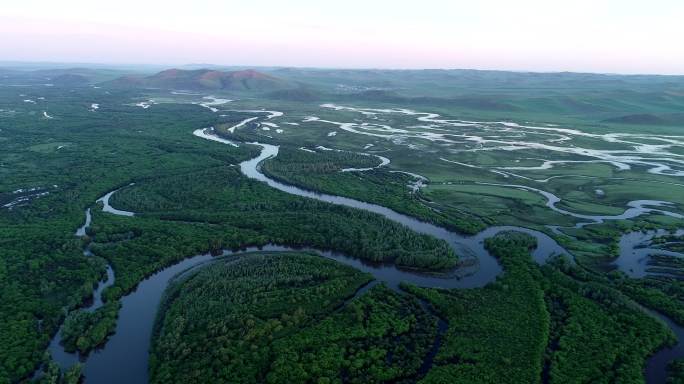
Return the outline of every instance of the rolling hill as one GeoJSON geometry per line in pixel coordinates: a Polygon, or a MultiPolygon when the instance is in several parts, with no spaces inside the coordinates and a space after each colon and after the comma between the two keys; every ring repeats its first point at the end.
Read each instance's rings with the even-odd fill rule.
{"type": "Polygon", "coordinates": [[[684,114],[679,113],[669,114],[658,114],[660,115],[644,113],[642,114],[633,114],[616,117],[604,120],[603,122],[610,123],[641,125],[680,125],[684,123],[684,114]]]}
{"type": "Polygon", "coordinates": [[[117,87],[141,87],[165,89],[200,90],[258,91],[273,91],[286,89],[294,87],[291,83],[285,80],[253,70],[227,71],[204,69],[193,70],[173,69],[168,69],[147,77],[137,76],[124,76],[104,84],[117,87]]]}

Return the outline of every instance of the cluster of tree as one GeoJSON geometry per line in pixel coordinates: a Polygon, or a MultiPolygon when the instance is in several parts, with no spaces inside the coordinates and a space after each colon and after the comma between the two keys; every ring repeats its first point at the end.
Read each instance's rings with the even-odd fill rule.
{"type": "Polygon", "coordinates": [[[635,301],[645,306],[656,310],[666,315],[680,325],[684,325],[684,283],[676,279],[658,277],[639,279],[632,279],[617,271],[613,271],[607,274],[600,274],[585,268],[581,268],[560,260],[553,263],[555,267],[576,280],[589,283],[590,282],[619,290],[635,301]]]}
{"type": "Polygon", "coordinates": [[[666,255],[651,255],[648,262],[650,266],[654,266],[651,268],[659,268],[664,270],[668,273],[682,273],[684,270],[684,259],[680,257],[676,256],[666,255]]]}
{"type": "Polygon", "coordinates": [[[41,375],[32,381],[37,384],[77,384],[81,383],[83,378],[82,371],[82,366],[79,362],[62,374],[60,367],[55,362],[51,360],[49,355],[46,353],[43,364],[43,370],[41,375]]]}
{"type": "Polygon", "coordinates": [[[30,374],[36,367],[49,341],[50,335],[55,333],[63,316],[63,307],[75,307],[91,296],[93,285],[105,270],[100,261],[83,257],[80,241],[73,238],[73,228],[66,228],[68,221],[48,220],[41,224],[36,223],[24,224],[9,223],[0,219],[0,382],[19,379],[30,374]]]}
{"type": "Polygon", "coordinates": [[[667,384],[680,384],[684,383],[684,360],[679,359],[670,363],[668,367],[668,371],[669,375],[667,380],[667,384]]]}
{"type": "Polygon", "coordinates": [[[66,89],[55,87],[0,89],[0,109],[14,112],[1,115],[2,137],[0,141],[0,201],[10,201],[23,193],[14,191],[38,188],[48,193],[28,199],[10,209],[0,204],[0,382],[15,382],[31,375],[40,362],[51,337],[57,330],[66,310],[75,309],[91,296],[93,287],[106,271],[101,260],[83,255],[81,242],[73,233],[84,222],[84,210],[107,191],[140,179],[238,162],[253,156],[256,150],[246,145],[226,151],[225,146],[196,139],[191,134],[193,129],[209,125],[216,119],[211,112],[198,106],[172,105],[156,105],[148,109],[133,106],[135,94],[124,91],[112,91],[108,94],[93,88],[66,89]],[[100,110],[90,112],[90,103],[100,103],[100,110]],[[27,98],[35,99],[37,104],[22,102],[27,98]],[[52,119],[43,118],[42,111],[47,111],[52,119]]]}
{"type": "Polygon", "coordinates": [[[465,217],[457,212],[446,214],[430,208],[421,193],[410,188],[409,184],[416,182],[415,177],[402,173],[394,173],[382,168],[361,172],[339,172],[346,168],[367,168],[375,166],[379,163],[376,157],[348,152],[318,150],[316,153],[307,152],[296,148],[281,146],[278,156],[265,162],[262,167],[262,171],[269,176],[280,181],[307,189],[348,197],[381,205],[401,213],[440,225],[464,233],[474,234],[484,229],[484,223],[472,216],[465,217]]]}
{"type": "Polygon", "coordinates": [[[285,194],[256,181],[244,177],[233,167],[215,167],[188,174],[171,175],[140,183],[117,192],[110,201],[114,206],[139,213],[140,220],[116,220],[120,225],[111,225],[109,218],[95,220],[91,233],[97,242],[110,242],[113,236],[131,232],[137,237],[129,241],[93,249],[112,261],[112,251],[119,247],[133,247],[140,243],[146,248],[155,243],[164,244],[171,231],[169,227],[179,228],[175,238],[184,231],[196,229],[199,225],[223,227],[217,237],[212,230],[213,241],[211,249],[207,249],[207,241],[193,251],[207,251],[218,247],[233,248],[251,244],[258,245],[270,242],[295,246],[312,246],[344,252],[352,256],[372,261],[392,261],[403,266],[426,269],[446,269],[455,266],[456,257],[447,243],[425,235],[418,234],[403,226],[373,213],[285,194]]]}
{"type": "Polygon", "coordinates": [[[663,325],[635,307],[608,283],[593,280],[589,274],[583,279],[576,278],[571,271],[581,269],[568,263],[551,264],[540,267],[532,261],[528,251],[535,243],[533,238],[520,234],[504,233],[486,241],[487,249],[500,260],[505,272],[497,281],[483,288],[464,291],[444,291],[411,287],[411,291],[429,300],[449,320],[449,327],[433,368],[423,382],[470,382],[532,383],[541,381],[551,383],[584,382],[608,383],[613,382],[639,382],[643,380],[643,369],[646,358],[659,348],[672,342],[672,335],[663,325]]]}
{"type": "Polygon", "coordinates": [[[550,339],[546,362],[549,383],[563,383],[580,379],[584,382],[608,383],[613,382],[637,382],[643,380],[643,370],[646,358],[661,347],[674,341],[673,335],[660,323],[635,307],[611,287],[591,281],[587,282],[579,282],[551,267],[543,268],[545,278],[548,282],[546,292],[547,301],[556,303],[551,308],[553,317],[561,318],[555,325],[554,338],[550,339]]]}
{"type": "Polygon", "coordinates": [[[328,150],[317,148],[313,149],[314,152],[306,151],[289,147],[284,147],[279,150],[278,156],[264,165],[270,173],[278,174],[285,178],[291,178],[298,179],[303,176],[312,176],[329,175],[337,173],[347,168],[368,168],[377,167],[381,162],[378,157],[367,154],[348,151],[336,150],[328,150]]]}
{"type": "MultiPolygon", "coordinates": [[[[656,245],[656,248],[671,252],[679,253],[684,255],[684,242],[681,238],[672,238],[670,242],[665,242],[656,245]]],[[[677,268],[681,269],[681,266],[678,265],[677,268]]]]}
{"type": "Polygon", "coordinates": [[[273,347],[275,358],[266,377],[269,383],[313,382],[342,382],[357,383],[380,382],[414,382],[421,374],[420,370],[436,335],[436,318],[422,309],[418,301],[410,296],[396,294],[383,286],[375,286],[365,295],[351,302],[340,313],[336,313],[309,327],[300,330],[294,334],[276,341],[273,347]]]}
{"type": "MultiPolygon", "coordinates": [[[[564,229],[564,231],[573,237],[564,236],[557,239],[584,265],[598,271],[606,271],[606,264],[611,264],[619,255],[620,250],[619,243],[621,238],[625,233],[634,232],[644,232],[658,230],[676,231],[682,226],[675,220],[662,222],[660,214],[652,216],[643,216],[633,220],[608,221],[602,224],[585,226],[580,229],[564,229]]],[[[652,239],[653,248],[660,248],[677,252],[683,243],[672,234],[652,239]]]]}
{"type": "Polygon", "coordinates": [[[487,242],[488,249],[499,257],[506,273],[495,282],[480,289],[447,291],[410,287],[409,290],[430,301],[441,314],[448,320],[449,326],[432,368],[422,382],[427,383],[449,382],[454,383],[533,383],[539,381],[542,368],[542,359],[548,335],[550,322],[541,285],[541,272],[527,266],[531,263],[528,249],[535,239],[515,235],[509,237],[501,236],[487,242]]]}
{"type": "MultiPolygon", "coordinates": [[[[102,342],[113,327],[120,296],[134,288],[145,276],[195,253],[271,243],[337,250],[370,261],[391,261],[404,266],[432,269],[452,268],[457,259],[446,243],[418,234],[374,214],[287,195],[241,176],[233,166],[255,155],[257,148],[244,145],[236,148],[192,137],[191,130],[215,124],[217,115],[199,106],[158,104],[146,109],[132,106],[134,94],[127,91],[104,92],[85,87],[74,89],[40,87],[41,105],[23,102],[20,92],[33,96],[37,88],[0,89],[0,107],[2,128],[0,144],[0,200],[3,206],[19,189],[43,188],[47,194],[33,197],[12,208],[0,207],[0,382],[16,382],[29,377],[42,360],[43,352],[67,312],[81,305],[105,271],[101,259],[82,255],[82,243],[73,233],[83,222],[83,210],[106,192],[134,181],[136,185],[114,194],[112,205],[142,214],[130,219],[94,211],[94,224],[89,233],[96,241],[92,250],[112,264],[118,279],[105,294],[108,304],[93,314],[74,313],[65,325],[66,348],[85,351],[102,342]],[[101,103],[96,113],[89,110],[92,102],[101,103]],[[47,110],[53,119],[42,118],[42,110],[47,110]]],[[[414,290],[429,300],[449,319],[449,330],[425,382],[491,381],[533,382],[542,377],[557,383],[572,378],[601,382],[598,372],[615,381],[638,381],[645,356],[672,339],[660,325],[626,304],[616,290],[649,307],[658,309],[684,325],[684,287],[680,281],[662,278],[637,281],[614,274],[604,276],[567,265],[540,268],[529,261],[529,241],[510,234],[487,243],[501,261],[507,273],[487,288],[465,291],[414,290]]],[[[184,340],[157,350],[166,362],[189,358],[184,351],[205,351],[203,345],[190,343],[209,335],[224,345],[203,355],[206,360],[183,366],[182,377],[192,379],[211,373],[235,381],[225,362],[231,361],[262,379],[278,381],[286,377],[319,378],[324,381],[388,381],[415,380],[416,368],[434,329],[434,319],[417,310],[415,301],[378,287],[338,312],[331,310],[369,278],[320,274],[293,265],[277,271],[299,277],[283,281],[263,278],[274,274],[272,269],[254,282],[247,296],[236,297],[236,308],[248,307],[250,315],[235,313],[201,329],[173,314],[175,300],[169,304],[170,317],[160,320],[160,335],[176,335],[165,342],[184,340]],[[345,345],[347,330],[356,331],[345,345]],[[265,302],[272,313],[259,312],[265,302]],[[284,288],[283,295],[267,295],[284,288]],[[275,349],[285,360],[275,359],[275,349]]],[[[300,186],[377,203],[404,213],[465,232],[477,232],[489,219],[463,216],[447,207],[440,213],[431,210],[405,186],[413,179],[381,169],[369,172],[339,173],[343,167],[364,167],[376,158],[325,151],[314,154],[283,146],[280,156],[265,163],[264,170],[274,177],[300,186]],[[323,159],[322,166],[309,164],[323,159]]],[[[600,251],[610,260],[622,228],[591,227],[577,238],[589,242],[604,241],[600,251]]],[[[79,368],[62,375],[54,364],[48,364],[43,382],[75,382],[80,375],[79,368]]],[[[222,301],[198,294],[187,308],[204,307],[221,315],[222,301]]],[[[152,360],[161,381],[174,370],[152,360]]],[[[632,228],[655,229],[658,223],[647,223],[632,228]]],[[[315,270],[327,270],[310,260],[315,270]]]]}
{"type": "Polygon", "coordinates": [[[319,257],[298,253],[275,254],[257,253],[230,258],[214,263],[178,280],[167,289],[155,327],[150,366],[151,382],[278,383],[305,382],[334,383],[399,382],[415,378],[436,333],[436,318],[422,309],[416,298],[398,294],[383,286],[375,286],[363,295],[347,302],[371,277],[353,269],[319,257]]]}
{"type": "Polygon", "coordinates": [[[116,327],[116,321],[119,310],[121,306],[120,301],[114,300],[106,303],[101,307],[91,312],[83,310],[75,310],[67,316],[61,330],[63,348],[68,352],[73,352],[77,351],[82,354],[86,354],[96,347],[103,344],[109,335],[113,333],[116,327]]]}

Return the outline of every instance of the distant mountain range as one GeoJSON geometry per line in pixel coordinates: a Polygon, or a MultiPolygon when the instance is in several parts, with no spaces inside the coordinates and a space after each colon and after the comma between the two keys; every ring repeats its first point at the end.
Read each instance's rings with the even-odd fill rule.
{"type": "Polygon", "coordinates": [[[684,113],[662,114],[657,115],[644,113],[645,114],[634,114],[621,116],[604,120],[604,122],[609,123],[640,125],[679,125],[684,124],[684,113]]]}
{"type": "Polygon", "coordinates": [[[101,68],[96,69],[90,68],[58,68],[30,70],[22,70],[11,68],[0,68],[0,83],[5,84],[27,84],[32,85],[51,84],[56,86],[75,87],[84,86],[109,81],[128,73],[120,70],[101,68]]]}
{"type": "Polygon", "coordinates": [[[142,87],[166,89],[199,90],[257,91],[275,91],[294,87],[291,83],[285,80],[253,70],[223,71],[208,69],[187,70],[179,69],[168,69],[150,76],[124,76],[105,83],[109,86],[120,87],[142,87]]]}
{"type": "Polygon", "coordinates": [[[409,70],[286,68],[264,67],[255,68],[218,66],[209,64],[194,64],[168,69],[159,66],[134,68],[78,67],[35,65],[4,65],[0,64],[0,86],[51,86],[67,88],[97,86],[139,91],[152,90],[186,90],[204,94],[226,92],[255,94],[273,100],[314,103],[331,102],[371,105],[388,104],[418,109],[439,108],[448,109],[455,113],[464,113],[480,117],[482,112],[492,112],[503,118],[529,118],[526,114],[531,113],[589,119],[597,123],[639,126],[681,126],[684,122],[684,76],[621,75],[578,73],[540,73],[468,70],[409,70]]]}

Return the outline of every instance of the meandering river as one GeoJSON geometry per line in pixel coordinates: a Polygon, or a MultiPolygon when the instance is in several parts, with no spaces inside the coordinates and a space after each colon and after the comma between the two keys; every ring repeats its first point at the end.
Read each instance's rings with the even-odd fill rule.
{"type": "MultiPolygon", "coordinates": [[[[491,227],[473,236],[462,236],[437,226],[399,213],[385,207],[344,197],[313,192],[279,182],[269,178],[260,171],[260,162],[278,155],[278,146],[258,143],[249,143],[261,147],[261,153],[256,157],[240,164],[240,169],[245,176],[257,180],[286,193],[377,213],[393,221],[406,226],[419,233],[427,234],[446,241],[461,258],[469,258],[474,261],[446,276],[438,276],[403,270],[391,264],[373,264],[338,253],[313,249],[304,249],[372,274],[377,281],[385,283],[396,290],[402,281],[424,287],[459,288],[470,288],[481,287],[494,280],[503,271],[496,260],[484,247],[484,240],[503,231],[513,230],[526,233],[536,238],[539,245],[532,254],[537,263],[543,263],[550,257],[569,253],[545,233],[525,228],[510,226],[491,227]]],[[[212,256],[205,254],[189,258],[160,271],[141,282],[135,291],[122,298],[122,306],[115,332],[103,348],[92,352],[89,356],[80,358],[84,363],[84,374],[88,383],[148,383],[148,357],[153,325],[159,303],[165,289],[172,278],[179,273],[211,260],[212,256]]],[[[661,350],[649,360],[646,372],[647,383],[664,383],[665,373],[664,366],[672,359],[684,356],[684,347],[680,343],[672,349],[661,350]]],[[[50,351],[56,361],[65,369],[79,359],[78,355],[65,353],[59,345],[59,331],[50,344],[50,351]]],[[[99,199],[109,213],[133,217],[133,212],[116,210],[108,204],[109,197],[116,191],[112,191],[99,199]]],[[[231,145],[236,143],[218,137],[204,130],[196,130],[195,136],[231,145]]],[[[676,333],[679,340],[684,340],[684,330],[662,315],[652,314],[663,320],[676,333]]],[[[115,280],[112,271],[108,268],[109,280],[101,283],[96,292],[94,306],[102,305],[99,296],[105,284],[110,284],[115,280]]],[[[290,247],[272,244],[263,247],[263,251],[293,251],[290,247]]],[[[91,222],[90,211],[86,211],[86,225],[77,231],[77,235],[83,236],[91,222]]],[[[256,248],[248,248],[238,252],[225,251],[224,256],[259,250],[256,248]]],[[[606,218],[595,215],[596,220],[606,218]]],[[[594,216],[583,215],[593,220],[594,216]]]]}

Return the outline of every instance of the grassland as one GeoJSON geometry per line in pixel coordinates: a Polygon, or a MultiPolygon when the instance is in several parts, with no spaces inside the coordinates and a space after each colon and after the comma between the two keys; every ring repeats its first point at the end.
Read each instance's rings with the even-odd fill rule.
{"type": "MultiPolygon", "coordinates": [[[[627,170],[605,162],[588,162],[598,158],[580,154],[532,147],[498,150],[486,142],[482,151],[469,140],[458,137],[482,137],[497,141],[523,142],[562,148],[583,148],[587,151],[634,151],[634,146],[642,144],[655,145],[664,143],[658,137],[682,134],[672,127],[663,125],[657,132],[638,125],[604,123],[605,113],[585,114],[571,108],[572,104],[554,114],[553,120],[533,108],[520,108],[523,112],[477,111],[478,117],[473,116],[474,110],[446,107],[441,104],[401,104],[399,99],[383,96],[353,99],[332,95],[320,96],[313,103],[288,100],[235,101],[235,109],[265,108],[283,111],[285,116],[273,121],[280,125],[282,132],[264,131],[257,124],[238,129],[235,136],[244,140],[258,140],[281,145],[284,155],[300,147],[313,148],[319,145],[340,150],[381,155],[392,160],[388,166],[367,174],[352,175],[331,171],[325,174],[301,173],[294,178],[296,169],[291,170],[287,180],[309,188],[391,205],[395,209],[469,234],[487,225],[521,225],[547,232],[571,248],[579,250],[581,261],[593,268],[605,268],[615,256],[611,248],[616,243],[619,232],[609,237],[597,234],[615,227],[614,223],[592,225],[582,232],[571,228],[584,220],[549,210],[542,195],[531,191],[483,184],[512,184],[545,190],[561,198],[557,208],[584,215],[620,215],[635,200],[665,200],[675,204],[667,210],[682,214],[684,185],[677,176],[648,173],[645,165],[633,164],[627,170]],[[341,106],[363,108],[367,111],[403,108],[441,114],[438,119],[466,122],[479,121],[483,127],[441,125],[431,132],[443,133],[457,144],[430,140],[420,135],[426,122],[417,121],[416,116],[399,113],[375,112],[371,115],[343,109],[337,110],[320,106],[330,102],[341,106]],[[390,171],[412,172],[430,180],[417,194],[410,194],[409,188],[400,188],[404,177],[390,171]],[[351,132],[327,121],[360,124],[377,124],[404,131],[367,131],[374,135],[351,132]],[[516,129],[487,122],[504,121],[543,128],[526,130],[516,138],[516,129]],[[604,139],[616,134],[637,135],[638,139],[627,138],[630,143],[604,139]],[[581,240],[552,233],[547,225],[566,227],[560,230],[571,236],[581,235],[581,240]],[[515,169],[541,166],[545,160],[564,161],[546,169],[515,169]],[[576,133],[545,131],[556,128],[580,131],[576,133]],[[284,122],[299,124],[292,127],[284,122]],[[505,170],[506,174],[493,171],[505,170]]],[[[602,109],[626,112],[626,104],[594,98],[579,104],[596,103],[606,105],[602,109]]],[[[299,161],[312,162],[326,161],[327,154],[317,150],[317,154],[298,153],[299,161]]],[[[275,168],[286,161],[275,158],[263,168],[272,175],[283,177],[282,165],[279,176],[275,168]]],[[[669,109],[676,105],[676,99],[657,107],[643,98],[639,108],[669,109]]],[[[638,219],[644,222],[667,222],[667,218],[655,214],[638,219]]],[[[557,91],[582,95],[586,88],[567,87],[557,91]]],[[[546,90],[530,90],[529,93],[539,92],[538,98],[552,98],[546,90]]],[[[667,148],[675,160],[680,144],[667,148]]],[[[516,97],[508,90],[501,90],[505,97],[516,97]]],[[[630,95],[630,103],[636,106],[635,95],[630,95]]]]}
{"type": "MultiPolygon", "coordinates": [[[[112,328],[119,299],[148,275],[193,254],[272,242],[338,250],[369,261],[390,261],[404,266],[437,269],[453,267],[457,256],[443,243],[414,233],[377,216],[289,196],[240,176],[236,165],[257,154],[254,146],[233,147],[197,139],[190,134],[197,128],[214,126],[230,138],[280,145],[280,156],[263,163],[264,172],[288,183],[384,205],[400,212],[465,233],[474,233],[490,225],[519,225],[547,232],[573,253],[578,265],[538,267],[530,262],[525,241],[505,239],[488,244],[507,271],[495,284],[469,292],[406,288],[430,301],[450,323],[432,370],[424,377],[415,373],[434,319],[418,309],[415,300],[377,287],[336,313],[329,309],[365,278],[345,270],[352,284],[316,298],[317,312],[281,334],[266,325],[255,346],[243,344],[247,358],[238,366],[258,381],[269,379],[254,373],[267,364],[275,382],[283,378],[344,377],[351,381],[483,381],[507,378],[512,382],[639,381],[644,359],[671,336],[630,304],[631,299],[684,323],[683,285],[676,274],[635,280],[613,271],[621,234],[644,229],[681,229],[683,220],[654,213],[628,220],[614,220],[573,229],[581,219],[550,210],[541,194],[505,184],[543,189],[561,198],[556,207],[579,214],[617,215],[633,200],[667,200],[669,212],[684,213],[684,188],[677,160],[683,155],[682,137],[678,116],[684,104],[682,79],[570,74],[535,75],[449,71],[397,72],[273,70],[269,73],[295,83],[307,78],[307,86],[286,92],[217,94],[233,100],[216,113],[200,105],[205,95],[176,94],[159,90],[99,88],[88,85],[45,87],[37,80],[21,88],[3,76],[0,90],[0,382],[17,382],[28,377],[40,362],[47,360],[47,380],[73,382],[81,375],[78,368],[61,375],[44,355],[45,346],[69,313],[89,299],[108,262],[116,270],[116,284],[105,292],[107,310],[88,316],[70,313],[65,340],[68,348],[86,351],[103,341],[112,328]],[[84,210],[106,192],[131,184],[113,196],[112,205],[138,213],[134,218],[117,217],[94,210],[94,223],[88,232],[95,258],[83,256],[83,242],[73,234],[82,223],[84,210]],[[378,155],[392,162],[370,172],[340,172],[346,167],[375,167],[378,155]],[[343,350],[324,346],[347,335],[342,329],[357,331],[343,350]],[[627,161],[619,156],[643,156],[643,163],[629,163],[629,170],[606,161],[627,161]],[[263,116],[228,134],[226,129],[254,115],[263,116]],[[260,353],[267,350],[299,363],[294,366],[260,353]],[[398,171],[426,177],[425,185],[414,189],[415,177],[398,171]],[[261,109],[284,112],[283,116],[266,119],[261,109]],[[404,331],[396,344],[388,324],[404,331]],[[327,102],[364,111],[321,107],[327,102]],[[357,322],[357,313],[367,313],[372,323],[357,322]],[[389,355],[401,357],[401,361],[382,362],[389,355]],[[402,113],[401,107],[424,114],[402,113]],[[561,226],[560,235],[547,225],[561,226]],[[591,365],[579,363],[591,355],[591,365]]],[[[176,335],[162,327],[154,374],[161,382],[175,375],[189,379],[202,376],[197,367],[212,367],[205,378],[232,377],[218,366],[226,355],[193,361],[176,372],[177,340],[205,340],[219,329],[208,327],[191,335],[176,335]]],[[[216,306],[189,308],[178,301],[162,322],[175,325],[184,310],[215,312],[216,306]]],[[[268,315],[279,321],[292,309],[277,289],[265,288],[285,304],[268,315]]],[[[658,267],[674,267],[681,274],[681,263],[660,258],[658,267]]],[[[208,283],[191,293],[176,287],[179,297],[190,299],[208,283]]],[[[343,272],[323,263],[316,268],[335,274],[343,272]]],[[[673,239],[666,249],[681,250],[681,239],[673,239]]],[[[282,292],[292,292],[296,279],[287,281],[282,292]]],[[[307,290],[328,284],[310,281],[307,290]]],[[[92,78],[111,79],[106,72],[92,78]]]]}

